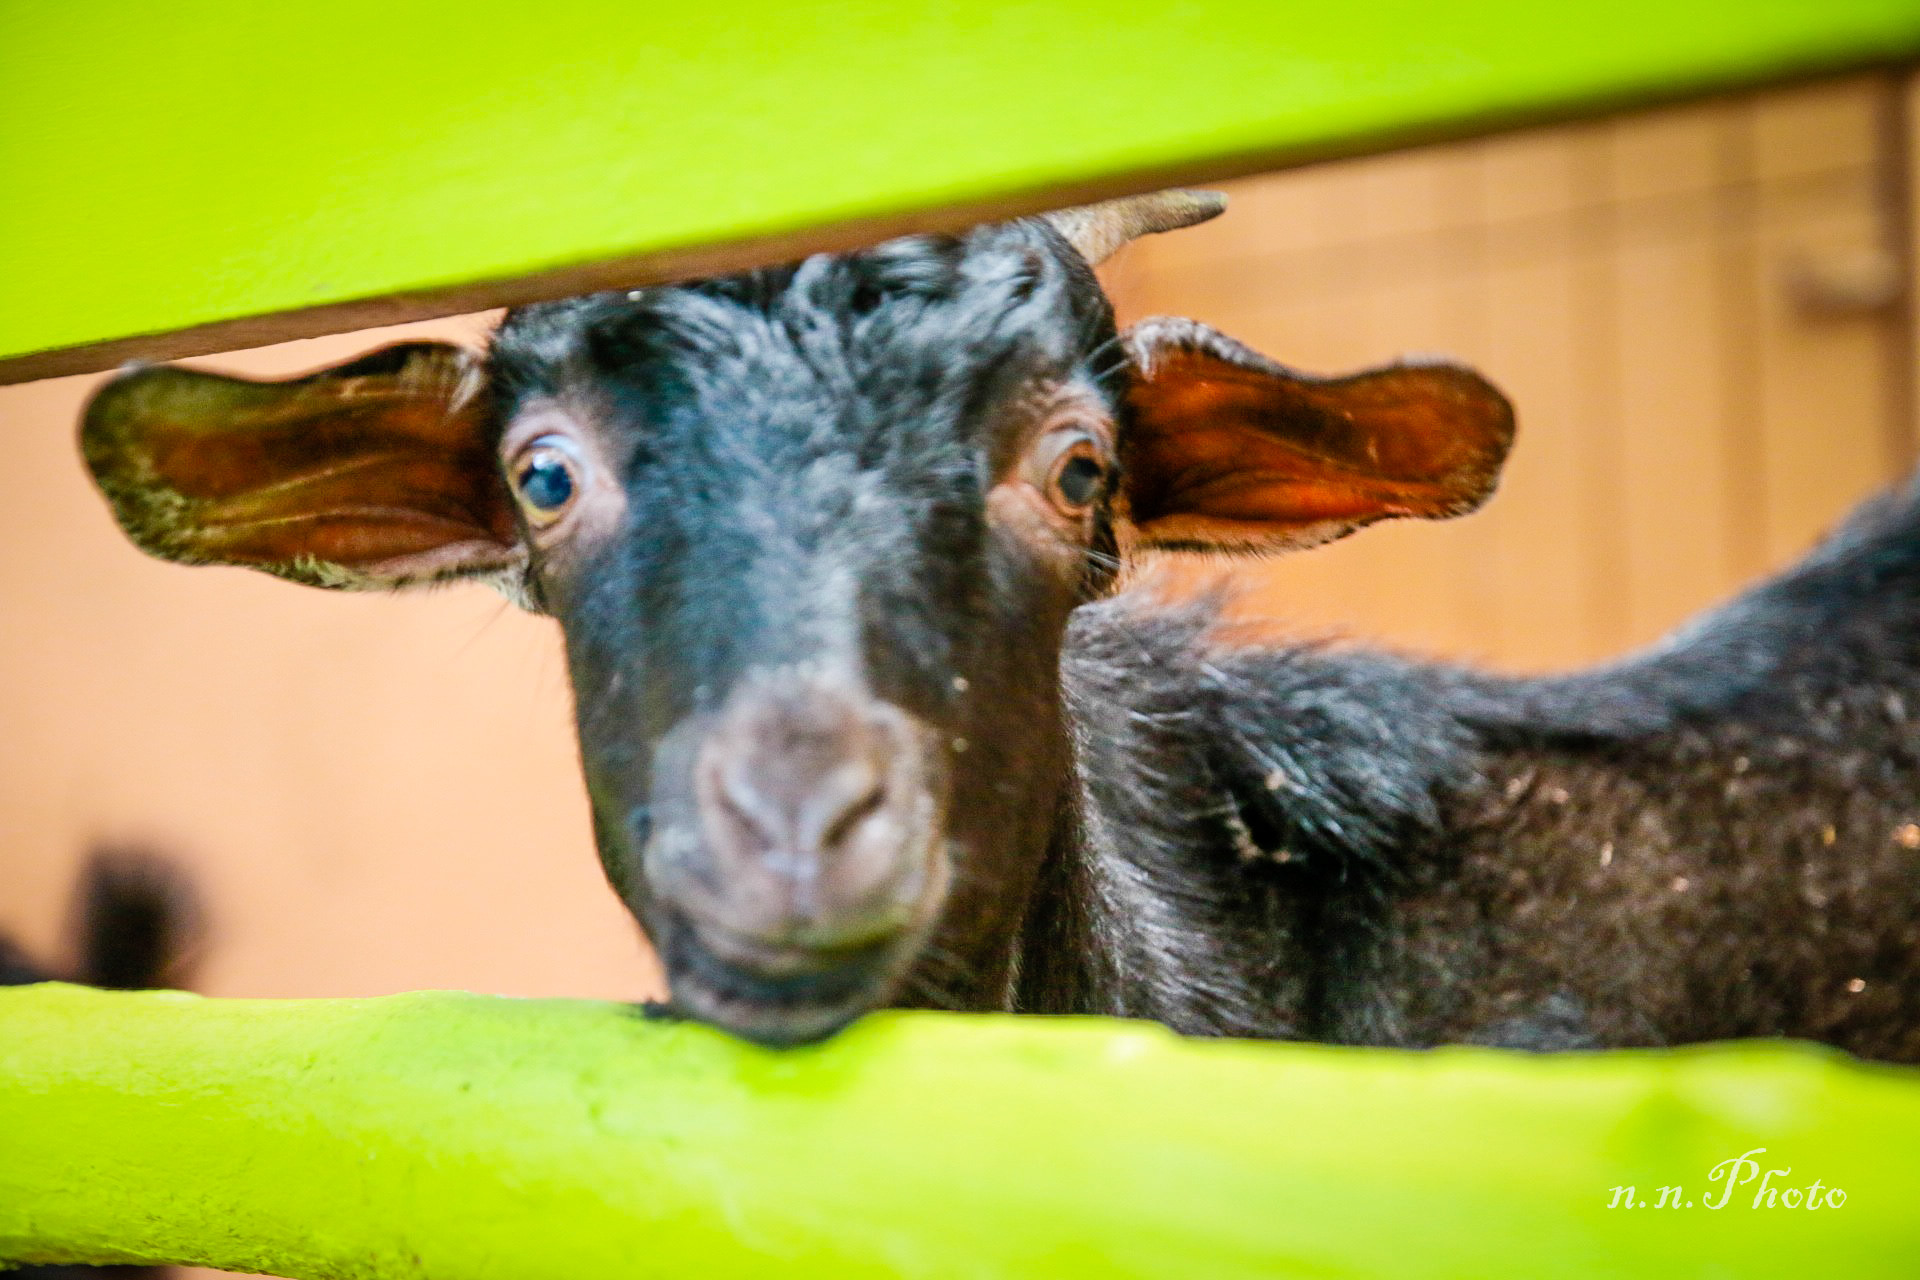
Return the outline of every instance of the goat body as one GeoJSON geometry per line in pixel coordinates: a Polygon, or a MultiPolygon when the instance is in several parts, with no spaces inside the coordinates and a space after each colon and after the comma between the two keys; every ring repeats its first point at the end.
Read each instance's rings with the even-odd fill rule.
{"type": "Polygon", "coordinates": [[[1341,648],[1237,645],[1217,632],[1209,605],[1147,609],[1123,596],[1080,610],[1063,660],[1079,746],[1075,811],[1063,817],[1025,939],[1010,1008],[1148,1016],[1185,1030],[1392,1046],[1470,1042],[1542,1049],[1666,1044],[1748,1036],[1800,1036],[1885,1060],[1920,1061],[1920,492],[1908,491],[1870,503],[1813,556],[1638,657],[1573,676],[1511,680],[1341,648]]]}

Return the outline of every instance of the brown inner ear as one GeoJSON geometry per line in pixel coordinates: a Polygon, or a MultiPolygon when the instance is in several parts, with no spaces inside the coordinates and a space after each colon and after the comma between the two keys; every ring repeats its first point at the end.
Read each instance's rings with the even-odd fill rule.
{"type": "Polygon", "coordinates": [[[506,567],[520,555],[513,506],[494,459],[486,396],[480,393],[471,355],[442,344],[408,344],[288,383],[260,383],[165,367],[135,372],[106,386],[88,409],[82,435],[84,454],[126,531],[146,550],[170,559],[249,566],[323,586],[384,586],[506,567]]]}
{"type": "Polygon", "coordinates": [[[1149,545],[1300,546],[1326,540],[1373,521],[1397,516],[1448,517],[1471,511],[1491,492],[1512,438],[1512,412],[1497,391],[1470,370],[1446,365],[1393,366],[1338,379],[1313,379],[1270,365],[1229,361],[1210,351],[1176,347],[1154,351],[1127,393],[1129,421],[1121,449],[1130,519],[1149,545]]]}

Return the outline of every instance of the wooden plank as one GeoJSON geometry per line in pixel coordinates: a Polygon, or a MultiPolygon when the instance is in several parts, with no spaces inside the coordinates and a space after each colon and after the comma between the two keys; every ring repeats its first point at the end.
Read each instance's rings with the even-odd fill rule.
{"type": "Polygon", "coordinates": [[[1612,187],[1611,125],[1586,134],[1574,178],[1580,192],[1570,267],[1573,291],[1587,321],[1574,369],[1574,385],[1580,416],[1574,439],[1586,479],[1582,514],[1591,585],[1587,635],[1594,656],[1619,654],[1630,642],[1628,599],[1631,582],[1626,510],[1630,485],[1623,422],[1624,344],[1622,334],[1623,301],[1616,263],[1620,240],[1618,211],[1608,201],[1612,187]]]}
{"type": "Polygon", "coordinates": [[[1620,303],[1620,419],[1627,498],[1622,523],[1628,558],[1627,641],[1635,645],[1652,642],[1708,601],[1731,589],[1726,572],[1730,503],[1723,470],[1726,424],[1722,391],[1727,355],[1718,294],[1710,210],[1696,206],[1691,226],[1678,233],[1625,238],[1615,259],[1620,303]]]}
{"type": "Polygon", "coordinates": [[[1899,420],[1895,424],[1898,459],[1903,469],[1913,467],[1920,454],[1920,176],[1920,74],[1909,74],[1900,87],[1896,113],[1892,118],[1891,152],[1896,171],[1892,189],[1894,232],[1906,284],[1903,314],[1897,322],[1904,331],[1894,351],[1898,367],[1899,420]]]}
{"type": "Polygon", "coordinates": [[[1765,97],[1748,97],[1721,132],[1719,166],[1725,182],[1714,195],[1713,254],[1722,359],[1718,432],[1724,449],[1719,468],[1728,503],[1723,572],[1735,587],[1756,581],[1769,567],[1766,552],[1768,516],[1761,377],[1761,268],[1758,132],[1765,97]]]}
{"type": "Polygon", "coordinates": [[[1879,126],[1886,83],[1873,78],[1851,78],[1784,90],[1753,100],[1756,179],[1773,186],[1834,171],[1855,172],[1875,166],[1882,160],[1879,126]]]}
{"type": "Polygon", "coordinates": [[[1901,335],[1898,299],[1859,298],[1852,304],[1830,292],[1889,256],[1898,237],[1886,182],[1895,161],[1884,121],[1893,107],[1894,83],[1873,77],[1769,97],[1756,105],[1755,156],[1759,176],[1757,282],[1759,420],[1766,514],[1765,558],[1771,568],[1794,560],[1862,497],[1892,480],[1904,464],[1906,453],[1894,419],[1900,400],[1893,376],[1901,335]]]}
{"type": "Polygon", "coordinates": [[[176,356],[710,271],[1178,180],[1206,179],[1842,67],[1893,62],[1920,53],[1920,5],[1903,0],[1626,0],[1585,8],[1483,0],[1449,6],[1444,21],[1413,0],[1359,0],[1341,7],[1211,0],[1117,12],[1096,0],[1037,0],[994,6],[883,0],[827,8],[742,0],[676,8],[667,22],[612,0],[557,0],[534,6],[473,0],[338,0],[324,10],[204,0],[145,6],[81,0],[0,6],[0,171],[8,175],[0,231],[0,382],[96,369],[131,356],[176,356]]]}
{"type": "MultiPolygon", "coordinates": [[[[1499,584],[1500,658],[1505,665],[1536,669],[1566,668],[1599,655],[1599,641],[1592,628],[1606,576],[1601,543],[1590,536],[1590,526],[1610,524],[1591,510],[1602,496],[1596,468],[1587,465],[1585,441],[1602,439],[1611,422],[1594,422],[1597,406],[1581,394],[1579,370],[1596,345],[1591,300],[1580,291],[1579,241],[1563,222],[1545,244],[1534,236],[1520,242],[1494,228],[1488,267],[1489,350],[1485,370],[1517,405],[1519,432],[1514,452],[1484,519],[1498,524],[1502,533],[1490,568],[1499,584]]],[[[1537,199],[1565,196],[1572,176],[1564,171],[1537,199]]]]}
{"type": "Polygon", "coordinates": [[[1790,281],[1821,259],[1843,260],[1879,244],[1883,228],[1865,181],[1849,206],[1800,209],[1762,199],[1760,376],[1768,522],[1765,553],[1772,567],[1793,561],[1861,498],[1894,480],[1904,465],[1906,452],[1896,441],[1898,398],[1888,375],[1901,333],[1893,308],[1827,315],[1808,308],[1790,281]]]}
{"type": "Polygon", "coordinates": [[[1616,200],[1620,434],[1625,498],[1621,526],[1627,552],[1626,640],[1632,645],[1649,644],[1711,600],[1733,590],[1728,568],[1734,505],[1725,466],[1731,429],[1724,392],[1729,370],[1728,319],[1721,305],[1719,197],[1733,176],[1723,169],[1741,121],[1735,104],[1620,121],[1614,130],[1612,189],[1616,200]]]}

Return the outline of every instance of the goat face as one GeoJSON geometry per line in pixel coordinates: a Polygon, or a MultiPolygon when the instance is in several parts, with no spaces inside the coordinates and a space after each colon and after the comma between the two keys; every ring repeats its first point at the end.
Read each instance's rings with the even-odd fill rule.
{"type": "Polygon", "coordinates": [[[1050,810],[1061,767],[1056,648],[1106,534],[1098,489],[1112,462],[1112,372],[1121,365],[1109,311],[1089,272],[1034,223],[995,228],[966,240],[918,239],[711,283],[525,308],[505,322],[491,352],[503,471],[518,500],[534,600],[563,623],[603,863],[665,958],[677,1005],[764,1039],[814,1037],[893,994],[938,923],[983,918],[1024,869],[994,857],[1023,843],[1022,818],[1050,810]],[[1086,358],[1103,343],[1110,358],[1104,385],[1086,358]]]}
{"type": "Polygon", "coordinates": [[[563,626],[601,861],[664,958],[676,1006],[768,1043],[809,1041],[888,1001],[971,1003],[1018,920],[1060,809],[1070,765],[1058,673],[1068,614],[1112,581],[1126,558],[1161,545],[1259,551],[1320,542],[1387,515],[1456,515],[1489,493],[1512,433],[1506,402],[1472,373],[1446,365],[1402,366],[1332,381],[1303,378],[1190,321],[1154,321],[1121,338],[1089,265],[1130,235],[1198,221],[1218,206],[1179,192],[704,282],[542,304],[510,314],[483,361],[440,345],[401,346],[291,383],[256,384],[160,367],[111,382],[88,410],[82,448],[125,528],[148,551],[188,563],[241,563],[319,586],[376,587],[481,575],[563,626]]]}

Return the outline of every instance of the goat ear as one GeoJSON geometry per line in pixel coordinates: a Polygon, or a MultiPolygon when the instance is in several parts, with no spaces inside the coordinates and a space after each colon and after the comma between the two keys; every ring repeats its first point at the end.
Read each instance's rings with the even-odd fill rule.
{"type": "Polygon", "coordinates": [[[82,454],[125,532],[148,553],[184,563],[242,565],[315,586],[355,589],[380,588],[511,569],[523,559],[511,496],[498,470],[489,428],[491,409],[476,357],[450,344],[412,343],[387,348],[333,368],[283,382],[258,382],[166,366],[132,370],[101,388],[86,410],[81,431],[82,454]]]}
{"type": "Polygon", "coordinates": [[[1443,363],[1401,363],[1334,379],[1295,373],[1196,321],[1163,318],[1143,322],[1125,336],[1134,363],[1120,448],[1123,479],[1120,512],[1137,548],[1267,552],[1317,545],[1379,520],[1403,516],[1446,518],[1473,511],[1491,494],[1515,433],[1511,406],[1493,386],[1469,368],[1443,363]]]}

